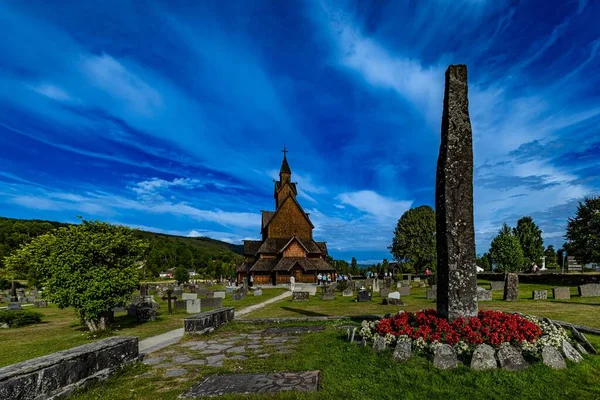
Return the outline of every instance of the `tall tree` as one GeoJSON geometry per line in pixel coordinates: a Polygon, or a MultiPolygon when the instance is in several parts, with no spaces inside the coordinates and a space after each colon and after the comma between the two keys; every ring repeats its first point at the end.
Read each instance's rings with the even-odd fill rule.
{"type": "Polygon", "coordinates": [[[518,238],[514,235],[509,226],[505,223],[500,230],[497,236],[492,240],[489,254],[492,262],[496,267],[499,272],[517,272],[522,269],[524,262],[523,252],[518,238]]]}
{"type": "Polygon", "coordinates": [[[389,271],[389,262],[385,257],[382,262],[382,269],[384,273],[389,271]]]}
{"type": "Polygon", "coordinates": [[[546,266],[549,268],[556,268],[557,264],[557,254],[555,250],[553,245],[549,245],[544,252],[544,256],[546,257],[546,266]]]}
{"type": "Polygon", "coordinates": [[[477,258],[476,263],[479,267],[484,269],[486,271],[490,271],[491,269],[491,262],[488,253],[484,253],[482,256],[477,258]]]}
{"type": "Polygon", "coordinates": [[[517,225],[513,230],[514,235],[518,238],[521,245],[526,266],[529,267],[534,263],[540,266],[541,262],[541,258],[544,252],[542,233],[541,229],[536,225],[531,217],[527,216],[518,220],[517,225]]]}
{"type": "Polygon", "coordinates": [[[113,307],[124,306],[139,283],[139,266],[147,248],[147,242],[136,238],[133,230],[126,227],[82,220],[82,224],[65,227],[35,238],[6,259],[6,266],[14,271],[26,265],[31,269],[29,273],[46,288],[45,293],[59,308],[73,307],[92,332],[106,330],[109,312],[113,307]]]}
{"type": "Polygon", "coordinates": [[[180,284],[184,283],[189,281],[189,276],[190,278],[189,271],[184,266],[180,266],[175,269],[174,273],[174,277],[176,281],[180,284]]]}
{"type": "Polygon", "coordinates": [[[392,244],[389,248],[395,259],[400,263],[410,265],[418,273],[424,272],[428,268],[434,272],[436,269],[436,244],[435,233],[436,225],[435,212],[430,206],[424,205],[409,210],[404,213],[398,221],[392,244]]]}
{"type": "Polygon", "coordinates": [[[581,263],[596,263],[600,262],[600,195],[585,198],[583,202],[579,202],[575,216],[568,219],[566,237],[567,241],[566,248],[568,255],[576,256],[581,263]]]}

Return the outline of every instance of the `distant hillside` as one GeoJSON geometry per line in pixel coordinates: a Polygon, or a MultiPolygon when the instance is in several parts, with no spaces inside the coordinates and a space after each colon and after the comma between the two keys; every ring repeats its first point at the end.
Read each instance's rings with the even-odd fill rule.
{"type": "MultiPolygon", "coordinates": [[[[243,245],[235,245],[206,237],[187,237],[163,234],[139,230],[137,235],[151,243],[147,256],[147,276],[157,276],[160,271],[177,267],[181,265],[210,276],[230,276],[235,268],[242,260],[243,245]]],[[[3,259],[23,244],[28,242],[35,237],[46,233],[52,230],[69,224],[52,221],[15,219],[0,217],[0,267],[3,267],[3,259]]]]}

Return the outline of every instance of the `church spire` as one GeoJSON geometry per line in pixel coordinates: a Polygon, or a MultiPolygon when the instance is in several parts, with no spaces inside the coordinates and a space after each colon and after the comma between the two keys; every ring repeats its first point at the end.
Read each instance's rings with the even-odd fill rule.
{"type": "Polygon", "coordinates": [[[280,171],[280,180],[282,183],[285,181],[289,182],[291,175],[291,170],[288,163],[286,156],[286,154],[288,151],[284,145],[284,149],[281,151],[285,154],[284,155],[280,171]],[[286,179],[283,178],[285,177],[286,179]]]}

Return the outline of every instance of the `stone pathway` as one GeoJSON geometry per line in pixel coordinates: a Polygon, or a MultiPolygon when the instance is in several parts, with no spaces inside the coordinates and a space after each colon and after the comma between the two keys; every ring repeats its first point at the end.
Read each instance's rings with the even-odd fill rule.
{"type": "MultiPolygon", "coordinates": [[[[139,351],[140,355],[146,355],[171,345],[179,341],[184,336],[184,329],[180,328],[166,333],[145,339],[139,342],[139,351]]],[[[243,308],[239,310],[235,310],[235,318],[248,314],[267,305],[284,299],[291,296],[291,292],[285,292],[285,293],[255,305],[243,308]]]]}

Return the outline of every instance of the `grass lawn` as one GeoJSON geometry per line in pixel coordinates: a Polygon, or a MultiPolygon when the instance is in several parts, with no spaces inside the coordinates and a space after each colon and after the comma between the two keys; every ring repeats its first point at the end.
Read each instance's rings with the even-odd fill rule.
{"type": "MultiPolygon", "coordinates": [[[[414,357],[406,363],[400,364],[393,361],[390,350],[378,355],[371,348],[349,343],[344,340],[345,331],[337,329],[330,323],[326,323],[327,329],[322,332],[303,335],[294,352],[286,355],[261,358],[255,353],[246,353],[248,358],[244,360],[226,360],[222,367],[216,368],[195,365],[186,367],[187,374],[178,378],[164,378],[159,370],[139,364],[126,369],[119,375],[75,395],[72,399],[80,400],[105,399],[153,399],[158,400],[175,399],[183,392],[209,374],[321,370],[321,391],[314,393],[289,392],[277,394],[231,395],[219,397],[226,399],[451,399],[595,399],[600,398],[600,356],[586,356],[585,361],[579,364],[570,364],[568,370],[556,371],[537,363],[524,372],[509,372],[502,370],[476,372],[462,366],[453,371],[440,371],[423,357],[414,357]]],[[[248,324],[232,323],[213,333],[212,338],[224,337],[230,332],[246,332],[259,328],[248,324]]],[[[600,345],[599,338],[591,338],[596,345],[600,345]]],[[[172,353],[178,350],[168,349],[172,353]]]]}
{"type": "MultiPolygon", "coordinates": [[[[24,307],[44,314],[42,323],[18,328],[0,329],[0,367],[85,344],[100,339],[90,337],[87,328],[79,324],[75,311],[71,308],[61,310],[52,304],[47,308],[24,307]]],[[[169,315],[167,303],[155,296],[160,305],[159,314],[155,322],[139,323],[124,313],[116,313],[112,331],[109,335],[137,336],[142,339],[183,327],[183,318],[187,315],[184,310],[174,310],[174,313],[169,315]]],[[[265,289],[262,296],[248,296],[244,299],[239,301],[233,301],[229,297],[222,302],[226,306],[232,306],[238,309],[262,302],[283,293],[285,289],[265,289]]]]}
{"type": "MultiPolygon", "coordinates": [[[[290,299],[271,304],[245,316],[247,318],[290,317],[313,316],[336,316],[383,315],[387,313],[395,313],[401,309],[407,311],[416,311],[423,309],[435,308],[435,301],[426,299],[426,288],[413,288],[410,296],[402,296],[405,306],[385,306],[381,305],[382,298],[376,293],[371,302],[356,302],[354,297],[342,297],[338,291],[335,300],[327,301],[322,301],[319,295],[310,297],[309,302],[294,302],[290,299]]],[[[549,289],[548,295],[552,295],[552,285],[536,284],[519,284],[519,302],[508,302],[502,301],[502,291],[493,291],[493,301],[479,303],[480,309],[492,309],[506,311],[517,311],[541,316],[591,327],[600,328],[600,297],[590,298],[578,298],[576,288],[571,289],[573,297],[569,300],[531,300],[531,294],[533,290],[549,289]]],[[[482,287],[489,287],[484,280],[479,282],[482,287]]]]}

